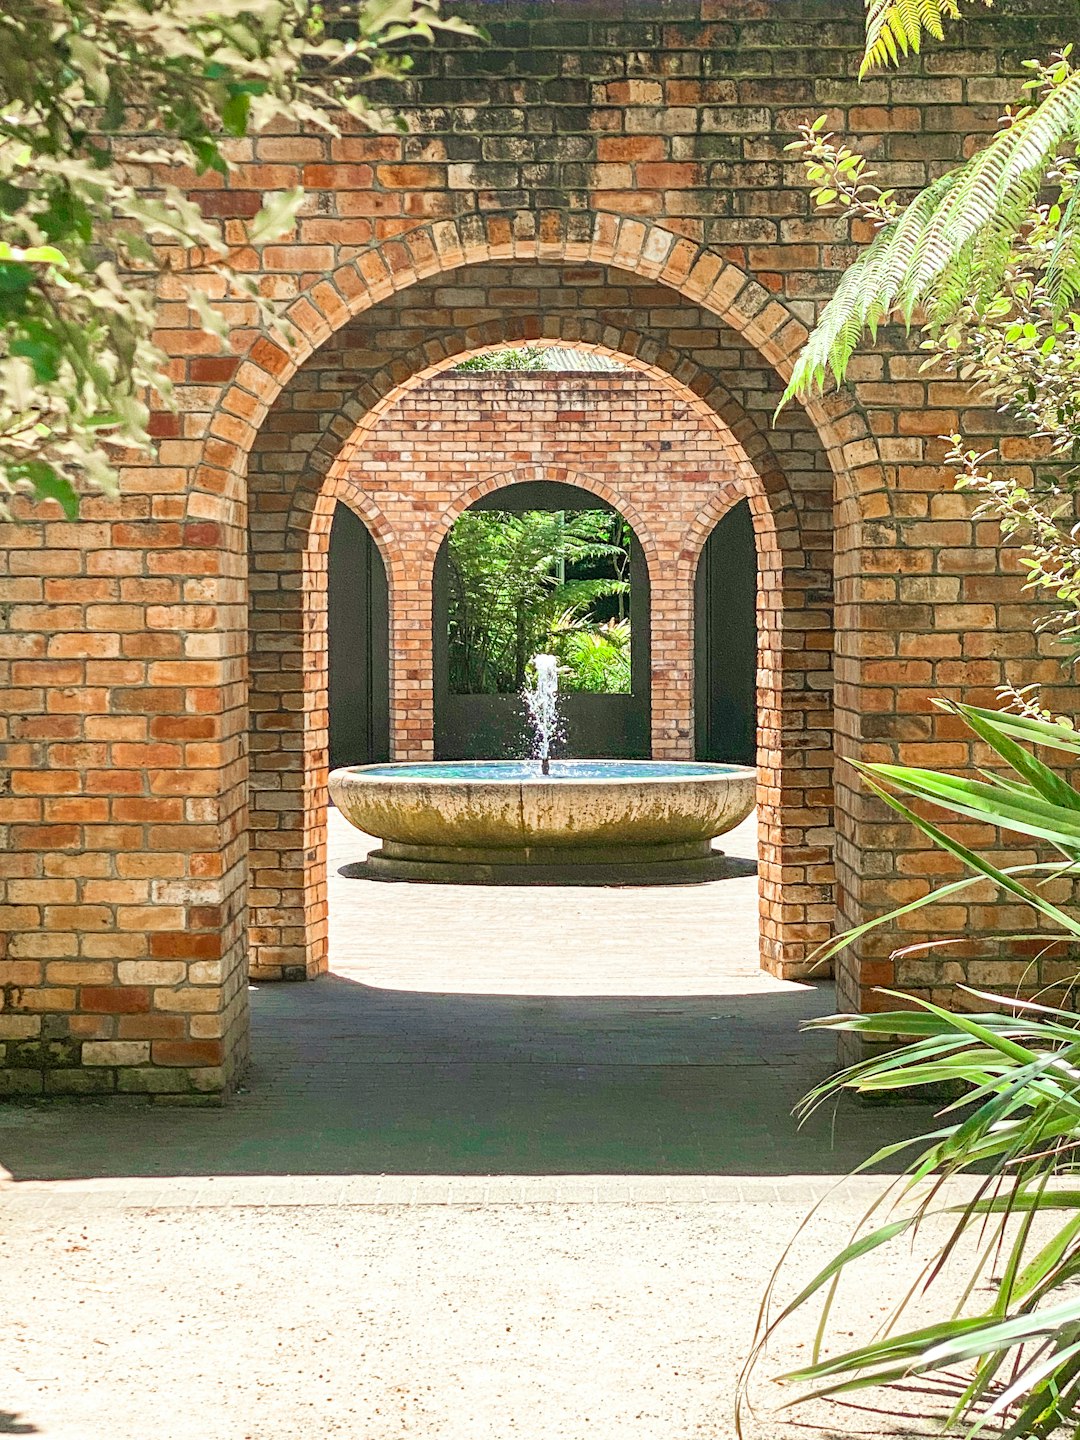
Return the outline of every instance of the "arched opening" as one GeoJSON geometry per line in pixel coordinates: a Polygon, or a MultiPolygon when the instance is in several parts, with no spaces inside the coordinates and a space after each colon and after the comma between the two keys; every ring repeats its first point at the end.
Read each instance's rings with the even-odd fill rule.
{"type": "MultiPolygon", "coordinates": [[[[770,431],[777,381],[751,340],[705,309],[697,310],[699,337],[692,350],[680,349],[688,332],[659,308],[655,282],[614,264],[556,271],[525,257],[465,261],[461,276],[493,298],[490,307],[458,313],[441,306],[440,278],[418,277],[343,324],[292,378],[261,429],[251,459],[253,503],[270,508],[252,521],[254,571],[261,572],[253,605],[291,613],[295,589],[282,572],[300,566],[299,612],[288,628],[300,641],[290,665],[303,692],[305,771],[301,784],[261,765],[261,737],[253,736],[252,795],[266,788],[274,834],[253,833],[251,844],[268,876],[252,906],[253,973],[264,977],[320,974],[326,967],[325,813],[326,731],[317,723],[327,692],[319,635],[325,636],[326,550],[334,504],[343,497],[376,535],[391,580],[391,755],[394,760],[431,759],[436,751],[431,583],[439,548],[458,515],[489,494],[521,481],[569,482],[605,499],[631,522],[647,558],[651,583],[651,752],[658,759],[694,757],[694,593],[700,553],[719,517],[749,496],[760,572],[759,679],[760,954],[763,966],[778,976],[802,974],[808,952],[828,931],[831,914],[831,650],[801,645],[801,631],[831,634],[831,500],[833,480],[826,454],[807,417],[790,408],[770,431]],[[507,445],[478,458],[476,416],[456,413],[443,391],[476,378],[454,373],[464,356],[522,343],[580,348],[619,359],[619,384],[650,388],[649,402],[630,405],[644,458],[632,465],[617,447],[602,450],[589,406],[567,399],[568,422],[577,426],[576,450],[564,448],[562,423],[537,446],[507,445]],[[677,407],[678,444],[648,416],[677,407]],[[454,452],[417,461],[417,452],[457,437],[454,452]],[[276,437],[286,434],[296,459],[282,472],[276,437]],[[545,307],[537,316],[534,275],[545,307]]],[[[282,698],[282,668],[266,674],[278,714],[298,707],[282,698]]],[[[583,390],[611,390],[615,375],[572,377],[583,390]]],[[[546,376],[540,380],[558,388],[571,377],[546,376]]]]}
{"type": "Polygon", "coordinates": [[[380,762],[390,758],[389,600],[385,565],[368,527],[340,500],[335,507],[328,548],[327,607],[329,746],[329,767],[380,762]]]}
{"type": "Polygon", "coordinates": [[[720,518],[702,548],[695,580],[695,755],[698,760],[755,764],[757,756],[757,694],[758,643],[757,616],[758,566],[753,522],[748,501],[740,501],[720,518]]]}
{"type": "Polygon", "coordinates": [[[570,484],[541,480],[512,483],[475,501],[457,519],[440,544],[433,575],[434,754],[437,759],[498,758],[530,754],[529,726],[521,693],[528,663],[535,653],[554,653],[560,662],[562,727],[554,753],[570,757],[645,758],[651,754],[650,709],[649,577],[646,558],[634,530],[615,506],[570,484]]]}

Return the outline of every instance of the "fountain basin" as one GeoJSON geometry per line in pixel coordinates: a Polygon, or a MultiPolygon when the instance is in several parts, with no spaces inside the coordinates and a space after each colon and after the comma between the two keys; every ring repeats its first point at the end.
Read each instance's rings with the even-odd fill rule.
{"type": "Polygon", "coordinates": [[[747,818],[755,803],[756,771],[740,766],[684,762],[555,760],[546,776],[535,761],[378,764],[337,769],[328,777],[332,799],[351,824],[383,841],[368,857],[364,871],[370,878],[480,884],[611,884],[688,883],[716,878],[724,873],[724,856],[711,842],[747,818]]]}

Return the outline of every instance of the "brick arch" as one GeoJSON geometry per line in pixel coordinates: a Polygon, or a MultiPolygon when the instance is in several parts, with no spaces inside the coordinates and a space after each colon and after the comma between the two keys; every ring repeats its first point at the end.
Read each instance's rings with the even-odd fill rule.
{"type": "MultiPolygon", "coordinates": [[[[288,508],[273,534],[285,547],[276,553],[286,567],[302,566],[302,649],[288,662],[303,698],[304,779],[293,816],[276,809],[273,834],[253,840],[252,851],[261,857],[253,881],[255,895],[271,892],[258,881],[261,868],[285,875],[301,855],[303,919],[295,912],[273,925],[304,939],[279,948],[267,943],[266,913],[253,904],[253,975],[318,975],[325,967],[325,739],[328,700],[325,644],[326,562],[321,539],[338,496],[348,493],[364,515],[369,455],[377,454],[379,423],[462,356],[460,333],[444,350],[440,337],[400,356],[383,369],[384,382],[357,391],[353,402],[340,405],[323,432],[341,448],[332,464],[306,462],[278,495],[288,508]],[[354,410],[390,388],[375,417],[354,410]]],[[[431,680],[431,568],[439,545],[456,516],[485,494],[526,477],[561,480],[597,494],[624,514],[637,533],[649,564],[653,631],[653,747],[657,755],[685,756],[693,740],[692,575],[688,581],[679,557],[702,537],[703,517],[695,511],[666,529],[662,554],[647,516],[620,491],[618,478],[601,479],[585,465],[517,464],[492,469],[459,490],[439,514],[425,516],[420,531],[408,520],[409,541],[397,535],[397,564],[409,572],[407,585],[394,583],[391,608],[392,732],[396,758],[425,758],[433,731],[431,680]]],[[[606,327],[603,335],[578,323],[547,339],[568,339],[627,359],[628,368],[670,394],[724,457],[718,483],[725,503],[748,493],[754,501],[760,567],[774,611],[785,603],[806,614],[799,514],[780,463],[750,417],[737,408],[726,388],[681,356],[642,337],[606,327]],[[723,405],[759,457],[757,467],[717,410],[723,405]]],[[[761,760],[770,784],[762,790],[762,961],[779,974],[796,974],[814,939],[789,905],[778,922],[776,905],[781,873],[791,883],[803,834],[797,795],[810,783],[780,748],[787,711],[794,705],[787,729],[800,730],[796,650],[782,653],[778,613],[762,630],[762,706],[770,747],[761,760]]],[[[515,322],[477,328],[464,336],[482,350],[529,337],[530,326],[515,322]]],[[[277,758],[268,746],[269,772],[265,778],[253,743],[253,798],[264,784],[278,787],[277,758]]],[[[288,712],[297,708],[281,688],[282,664],[267,674],[271,690],[288,712]]],[[[273,457],[279,435],[290,436],[287,426],[266,442],[273,457]]],[[[815,781],[818,797],[829,784],[828,773],[815,781]]],[[[398,436],[391,446],[411,448],[407,436],[398,436]]],[[[829,826],[827,810],[816,819],[819,828],[829,826]]],[[[792,753],[802,767],[804,749],[792,753]]]]}
{"type": "Polygon", "coordinates": [[[661,346],[650,337],[581,319],[571,322],[561,316],[534,317],[514,316],[465,329],[440,333],[401,355],[366,380],[362,387],[333,412],[294,491],[288,526],[294,544],[303,536],[320,487],[344,474],[386,411],[405,393],[472,355],[487,353],[513,344],[566,342],[576,348],[611,356],[673,388],[703,422],[716,430],[729,445],[748,492],[764,491],[768,504],[757,511],[759,527],[795,531],[801,544],[801,521],[791,498],[788,479],[767,435],[722,383],[683,353],[661,346]]]}
{"type": "MultiPolygon", "coordinates": [[[[346,476],[326,485],[312,516],[301,572],[306,602],[303,611],[303,650],[306,662],[298,692],[299,706],[293,714],[297,728],[288,731],[280,724],[263,735],[254,723],[249,731],[250,770],[257,775],[263,763],[278,767],[283,748],[297,756],[300,786],[295,805],[303,823],[296,837],[305,869],[303,928],[305,949],[325,958],[328,944],[328,919],[326,885],[326,765],[312,763],[319,753],[311,738],[326,735],[329,698],[324,678],[328,668],[327,587],[330,533],[336,504],[343,503],[362,521],[374,541],[385,566],[390,606],[404,579],[404,555],[392,526],[375,502],[346,476]]],[[[272,649],[264,655],[256,606],[250,608],[249,672],[249,702],[260,694],[260,678],[281,675],[280,654],[272,649]]],[[[264,789],[249,784],[249,834],[273,833],[281,822],[280,810],[259,811],[264,789]]],[[[284,963],[273,971],[283,978],[306,978],[308,966],[290,968],[284,963]]],[[[393,685],[393,651],[387,657],[389,680],[393,685]]],[[[255,978],[268,972],[253,963],[250,974],[255,978]]],[[[272,806],[279,798],[272,790],[266,798],[272,806]]],[[[272,610],[267,618],[273,623],[281,618],[272,610]]],[[[323,962],[314,973],[326,968],[323,962]]]]}
{"type": "Polygon", "coordinates": [[[747,499],[755,522],[755,536],[758,537],[758,516],[762,508],[760,499],[752,494],[748,495],[736,486],[730,484],[724,486],[698,513],[686,535],[684,546],[680,555],[680,567],[692,576],[696,571],[705,544],[716,525],[741,499],[747,499]]]}
{"type": "Polygon", "coordinates": [[[658,549],[649,525],[644,516],[612,487],[601,480],[585,472],[557,465],[520,465],[492,473],[476,483],[441,513],[432,531],[424,563],[433,564],[442,543],[459,517],[479,500],[511,485],[526,482],[551,482],[569,485],[598,497],[613,507],[632,527],[645,555],[651,579],[658,561],[658,549]]]}
{"type": "Polygon", "coordinates": [[[755,524],[763,540],[766,530],[794,532],[796,546],[802,548],[801,517],[792,501],[788,478],[767,434],[720,380],[680,351],[659,345],[651,336],[578,317],[513,315],[465,329],[440,332],[402,354],[373,374],[329,416],[291,495],[287,543],[298,546],[306,544],[312,515],[323,487],[345,473],[384,414],[406,393],[468,357],[520,343],[563,344],[613,357],[673,388],[703,422],[716,430],[730,447],[749,494],[763,490],[768,505],[757,509],[755,524]]]}
{"type": "Polygon", "coordinates": [[[392,526],[376,503],[355,479],[346,475],[327,480],[314,508],[308,532],[308,551],[321,554],[326,552],[335,507],[338,502],[345,504],[366,527],[374,542],[383,562],[392,596],[395,583],[400,584],[404,573],[404,560],[402,548],[392,526]]]}
{"type": "MultiPolygon", "coordinates": [[[[524,217],[529,233],[521,235],[514,219],[503,215],[443,220],[372,247],[302,293],[285,311],[296,342],[289,348],[264,334],[255,340],[241,362],[210,423],[211,444],[195,475],[196,491],[203,489],[242,502],[246,457],[270,406],[288,381],[329,337],[354,317],[399,290],[431,276],[491,260],[565,261],[607,264],[656,280],[705,308],[748,341],[781,378],[786,378],[809,332],[784,301],[757,283],[746,270],[659,223],[597,211],[589,238],[572,238],[566,216],[559,211],[524,217]]],[[[822,441],[840,491],[849,490],[862,516],[866,495],[878,495],[874,518],[892,510],[877,442],[864,415],[858,381],[847,389],[807,400],[803,407],[822,441]]]]}

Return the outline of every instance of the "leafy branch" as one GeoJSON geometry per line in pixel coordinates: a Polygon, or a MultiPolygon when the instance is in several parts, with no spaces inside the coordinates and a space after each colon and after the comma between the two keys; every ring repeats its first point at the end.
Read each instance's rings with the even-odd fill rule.
{"type": "Polygon", "coordinates": [[[872,196],[866,163],[822,133],[823,121],[802,127],[802,138],[788,147],[802,154],[820,207],[836,205],[861,212],[877,226],[875,236],[845,272],[798,360],[781,402],[822,389],[829,375],[841,385],[851,358],[866,333],[873,339],[884,322],[896,318],[909,326],[920,311],[933,337],[955,319],[965,302],[984,300],[998,291],[1034,211],[1039,211],[1045,238],[1054,242],[1046,258],[1047,291],[1060,313],[1080,288],[1080,258],[1076,254],[1072,173],[1065,184],[1058,166],[1075,162],[1080,136],[1080,77],[1071,64],[1071,45],[1045,65],[1029,61],[1033,74],[1024,87],[1029,102],[1005,115],[1002,129],[988,145],[964,164],[945,173],[903,207],[896,209],[889,191],[872,196]],[[1058,209],[1039,206],[1040,189],[1048,182],[1061,188],[1058,209]]]}
{"type": "Polygon", "coordinates": [[[227,300],[247,308],[248,323],[288,332],[244,258],[292,228],[304,197],[300,189],[265,196],[260,210],[243,225],[240,242],[184,188],[207,171],[228,178],[233,144],[274,120],[335,135],[345,117],[377,130],[401,129],[401,121],[366,95],[371,82],[407,75],[410,45],[432,42],[440,32],[479,33],[456,18],[440,16],[437,0],[365,0],[336,7],[333,31],[316,0],[220,0],[211,7],[198,0],[9,0],[0,13],[0,514],[7,514],[6,498],[23,491],[58,500],[72,516],[86,486],[113,493],[121,452],[153,452],[147,428],[149,404],[172,405],[165,352],[155,342],[157,278],[165,272],[180,276],[196,323],[225,344],[229,327],[219,305],[227,300]]]}

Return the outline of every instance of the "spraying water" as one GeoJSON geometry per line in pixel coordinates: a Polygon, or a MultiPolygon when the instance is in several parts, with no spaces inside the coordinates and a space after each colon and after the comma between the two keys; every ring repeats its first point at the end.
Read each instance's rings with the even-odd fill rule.
{"type": "Polygon", "coordinates": [[[558,688],[557,657],[541,654],[533,657],[536,680],[534,685],[526,684],[523,694],[535,733],[542,774],[550,774],[550,754],[551,744],[558,731],[558,688]]]}

